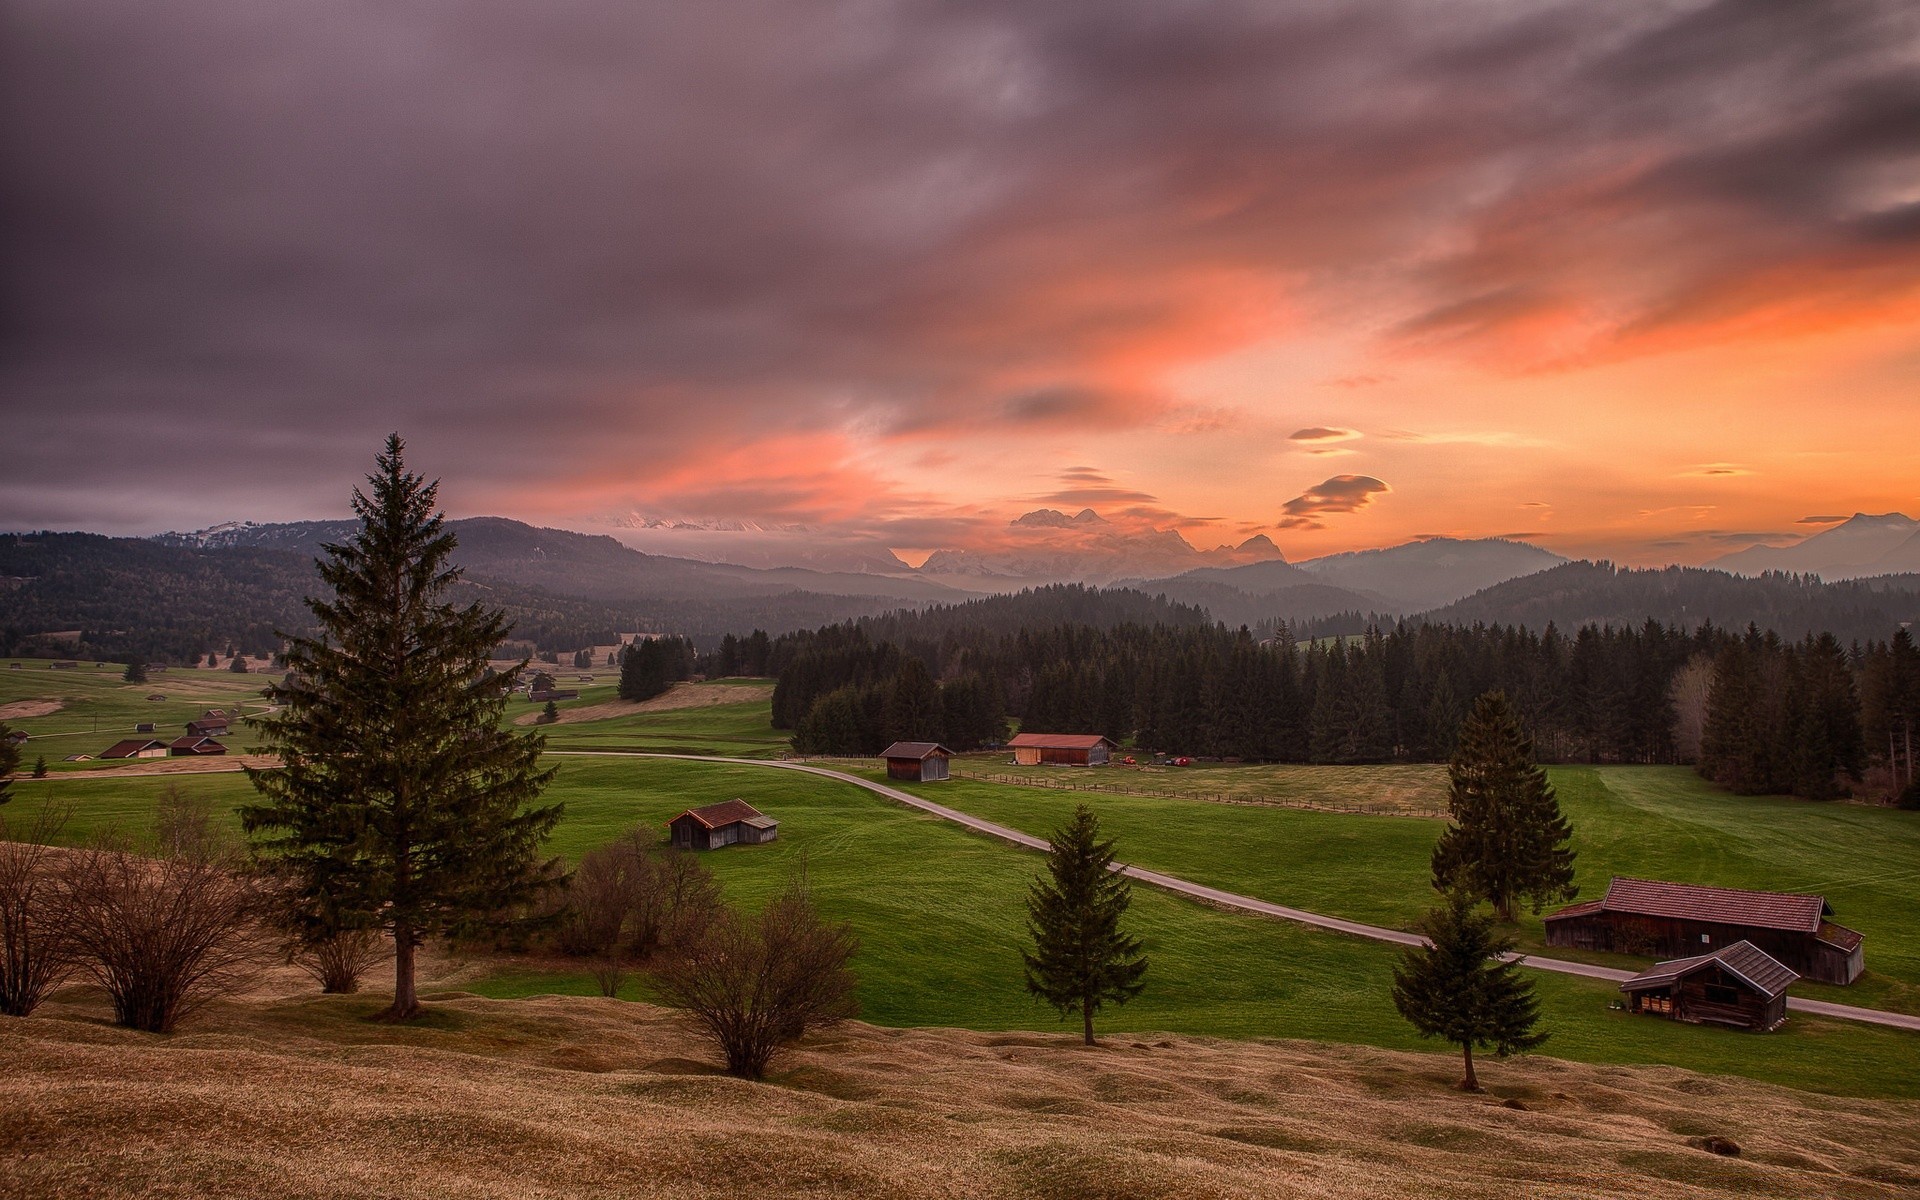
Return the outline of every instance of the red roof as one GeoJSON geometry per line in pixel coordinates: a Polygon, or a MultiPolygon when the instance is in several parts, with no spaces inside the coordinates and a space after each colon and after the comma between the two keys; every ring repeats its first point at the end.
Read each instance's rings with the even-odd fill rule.
{"type": "Polygon", "coordinates": [[[1588,915],[1597,912],[1614,912],[1818,934],[1827,906],[1822,896],[1712,887],[1614,876],[1603,900],[1574,905],[1551,914],[1549,920],[1588,915]]]}
{"type": "Polygon", "coordinates": [[[1092,749],[1104,743],[1113,746],[1112,741],[1102,735],[1022,733],[1013,737],[1009,744],[1013,747],[1021,747],[1063,749],[1092,749]]]}
{"type": "Polygon", "coordinates": [[[100,754],[100,758],[131,758],[141,751],[154,748],[166,749],[168,743],[155,739],[128,739],[117,742],[100,754]]]}
{"type": "Polygon", "coordinates": [[[708,829],[714,829],[764,816],[758,810],[743,800],[735,799],[728,801],[688,810],[672,819],[677,821],[684,817],[690,817],[708,829]]]}

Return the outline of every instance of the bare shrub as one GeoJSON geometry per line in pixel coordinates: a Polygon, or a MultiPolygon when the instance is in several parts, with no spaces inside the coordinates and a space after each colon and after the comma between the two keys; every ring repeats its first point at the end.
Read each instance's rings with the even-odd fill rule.
{"type": "Polygon", "coordinates": [[[300,937],[290,940],[288,950],[288,959],[316,980],[325,994],[349,994],[358,992],[361,977],[387,954],[385,938],[377,928],[337,930],[329,934],[300,937]]]}
{"type": "Polygon", "coordinates": [[[154,826],[156,848],[161,857],[206,861],[228,856],[232,853],[233,840],[217,823],[214,803],[203,795],[187,791],[170,781],[162,790],[156,803],[154,826]]]}
{"type": "Polygon", "coordinates": [[[0,816],[0,1014],[29,1016],[49,992],[73,971],[72,954],[56,900],[51,843],[65,821],[66,811],[46,807],[26,826],[14,829],[0,816]]]}
{"type": "Polygon", "coordinates": [[[681,943],[702,929],[720,904],[720,890],[710,871],[689,851],[670,849],[640,830],[633,830],[584,856],[569,885],[568,902],[558,925],[557,944],[566,953],[594,959],[593,973],[604,996],[615,996],[633,963],[644,961],[663,948],[681,943]]]}
{"type": "Polygon", "coordinates": [[[56,896],[64,912],[64,925],[78,964],[110,994],[117,1023],[150,1032],[170,1032],[181,1018],[213,998],[237,989],[270,953],[272,941],[260,920],[261,888],[230,859],[175,856],[151,858],[133,853],[121,845],[106,844],[71,853],[57,873],[56,896]]]}
{"type": "Polygon", "coordinates": [[[810,1031],[858,1015],[855,980],[848,966],[858,944],[847,925],[826,923],[815,909],[802,871],[757,917],[747,917],[730,907],[719,908],[690,941],[662,957],[652,972],[662,995],[688,1013],[721,1050],[730,1073],[748,1079],[761,1079],[775,1050],[810,1031]]]}

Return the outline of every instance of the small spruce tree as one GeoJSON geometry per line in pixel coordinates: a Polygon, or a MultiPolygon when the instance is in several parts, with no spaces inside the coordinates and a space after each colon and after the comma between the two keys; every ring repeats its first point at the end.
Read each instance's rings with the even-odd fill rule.
{"type": "Polygon", "coordinates": [[[43,754],[36,758],[31,774],[34,779],[43,779],[48,776],[49,770],[47,762],[43,754]]]}
{"type": "Polygon", "coordinates": [[[1535,1029],[1539,1008],[1530,982],[1519,975],[1516,963],[1502,960],[1516,945],[1510,936],[1498,931],[1492,917],[1476,910],[1477,900],[1462,890],[1450,892],[1443,904],[1425,914],[1419,926],[1429,944],[1408,949],[1395,969],[1392,996],[1396,1008],[1423,1037],[1440,1037],[1462,1048],[1464,1065],[1463,1091],[1479,1091],[1473,1058],[1474,1048],[1492,1049],[1500,1057],[1540,1046],[1548,1035],[1535,1029]]]}
{"type": "Polygon", "coordinates": [[[10,737],[11,730],[5,723],[0,723],[0,806],[11,801],[11,776],[18,767],[22,753],[10,737]]]}
{"type": "Polygon", "coordinates": [[[539,722],[545,724],[557,723],[559,719],[559,713],[555,701],[549,700],[544,706],[539,722]]]}
{"type": "Polygon", "coordinates": [[[491,926],[540,895],[558,871],[538,853],[562,808],[535,804],[554,773],[539,766],[543,737],[503,730],[500,719],[521,668],[487,674],[487,659],[509,630],[502,613],[473,604],[461,609],[444,601],[461,572],[449,564],[455,541],[437,510],[437,485],[405,470],[402,441],[394,434],[379,457],[368,495],[356,488],[352,502],[362,528],[342,545],[326,545],[318,569],[330,595],[309,602],[322,635],[289,639],[289,678],[266,689],[277,711],[259,720],[263,748],[281,758],[282,769],[247,772],[261,799],[240,811],[257,853],[291,885],[290,924],[305,941],[320,942],[349,930],[383,925],[395,946],[395,993],[387,1018],[404,1019],[421,1011],[415,984],[415,952],[427,936],[491,926]]]}
{"type": "Polygon", "coordinates": [[[1141,991],[1148,964],[1138,940],[1122,931],[1120,922],[1130,903],[1130,881],[1110,869],[1114,861],[1114,841],[1100,841],[1098,821],[1089,806],[1079,805],[1070,821],[1051,836],[1047,864],[1049,877],[1032,882],[1027,903],[1034,950],[1024,955],[1027,990],[1058,1010],[1063,1020],[1076,1009],[1082,1017],[1085,1044],[1094,1045],[1094,1014],[1106,1003],[1123,1004],[1141,991]]]}
{"type": "Polygon", "coordinates": [[[132,683],[143,683],[149,679],[143,662],[137,661],[130,661],[123,672],[123,680],[132,683]]]}
{"type": "Polygon", "coordinates": [[[1491,692],[1481,696],[1462,727],[1449,767],[1451,823],[1431,854],[1435,887],[1443,891],[1459,889],[1493,904],[1502,921],[1513,921],[1517,903],[1526,899],[1536,914],[1545,904],[1574,896],[1571,827],[1561,812],[1553,788],[1535,760],[1533,745],[1503,693],[1491,692]]]}

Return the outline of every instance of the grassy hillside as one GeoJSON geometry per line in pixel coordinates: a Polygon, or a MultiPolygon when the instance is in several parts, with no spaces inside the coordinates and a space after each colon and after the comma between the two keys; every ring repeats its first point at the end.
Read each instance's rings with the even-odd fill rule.
{"type": "Polygon", "coordinates": [[[1920,1136],[1913,1102],[1830,1099],[1667,1069],[1596,1068],[1534,1057],[1486,1068],[1491,1095],[1466,1096],[1449,1089],[1454,1063],[1431,1056],[1293,1042],[1258,1044],[1158,1035],[1081,1049],[1068,1036],[845,1027],[811,1039],[760,1085],[715,1075],[675,1017],[651,1007],[602,1000],[441,998],[429,1020],[399,1028],[362,1021],[378,1000],[271,997],[214,1007],[191,1032],[163,1039],[97,1026],[83,1000],[62,999],[0,1038],[0,1197],[261,1195],[296,1200],[343,1195],[503,1197],[616,1194],[673,1197],[1043,1198],[1047,1200],[1182,1200],[1224,1196],[1423,1197],[1840,1197],[1890,1200],[1920,1186],[1920,1136]],[[1742,1156],[1723,1159],[1700,1148],[1705,1137],[1733,1138],[1742,1156]]]}

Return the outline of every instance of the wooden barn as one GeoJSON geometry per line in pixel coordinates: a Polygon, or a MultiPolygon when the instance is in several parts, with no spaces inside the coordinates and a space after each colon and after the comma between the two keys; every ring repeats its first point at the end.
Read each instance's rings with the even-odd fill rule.
{"type": "Polygon", "coordinates": [[[908,781],[942,781],[950,778],[949,761],[953,752],[941,744],[929,742],[896,742],[885,749],[881,756],[887,761],[888,777],[908,781]]]}
{"type": "Polygon", "coordinates": [[[1633,1012],[1657,1015],[1684,1022],[1723,1024],[1760,1031],[1774,1030],[1786,1020],[1787,988],[1801,976],[1748,941],[1740,941],[1705,954],[1660,963],[1620,985],[1633,1012]]]}
{"type": "Polygon", "coordinates": [[[734,844],[762,844],[777,840],[778,821],[766,816],[742,799],[728,801],[685,811],[668,822],[672,844],[675,848],[707,850],[734,844]]]}
{"type": "Polygon", "coordinates": [[[228,751],[224,745],[210,737],[189,735],[176,739],[169,744],[170,755],[184,757],[225,755],[228,751]]]}
{"type": "Polygon", "coordinates": [[[126,759],[167,757],[169,750],[168,743],[154,738],[136,738],[123,740],[102,751],[99,757],[103,759],[126,759]]]}
{"type": "Polygon", "coordinates": [[[189,722],[185,726],[186,734],[191,737],[219,737],[227,735],[229,731],[229,722],[224,718],[204,718],[189,722]]]}
{"type": "Polygon", "coordinates": [[[578,690],[551,688],[529,692],[529,700],[536,703],[542,703],[555,701],[577,699],[580,694],[578,690]]]}
{"type": "Polygon", "coordinates": [[[1020,733],[1007,744],[1014,750],[1016,764],[1024,765],[1052,764],[1085,766],[1106,764],[1118,744],[1101,735],[1071,734],[1020,733]]]}
{"type": "Polygon", "coordinates": [[[1832,911],[1821,896],[1710,887],[1614,876],[1603,899],[1571,905],[1544,918],[1548,945],[1653,957],[1701,955],[1745,940],[1805,978],[1833,984],[1851,984],[1863,971],[1863,935],[1829,920],[1832,911]]]}

